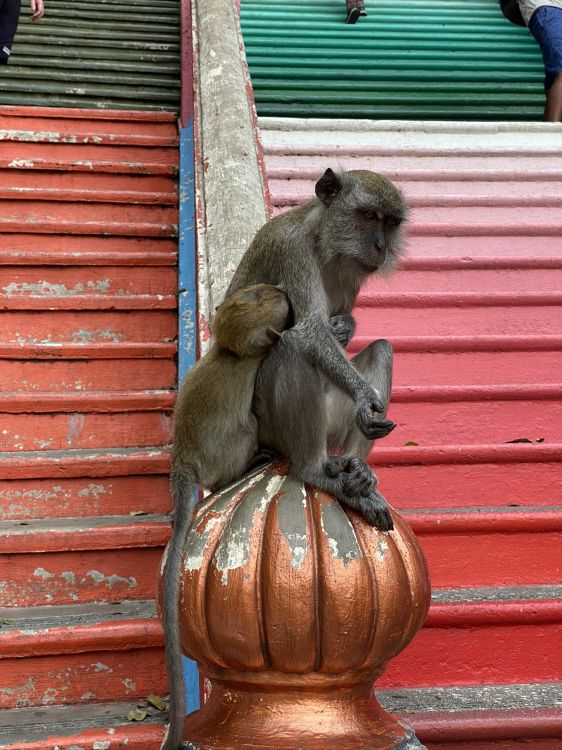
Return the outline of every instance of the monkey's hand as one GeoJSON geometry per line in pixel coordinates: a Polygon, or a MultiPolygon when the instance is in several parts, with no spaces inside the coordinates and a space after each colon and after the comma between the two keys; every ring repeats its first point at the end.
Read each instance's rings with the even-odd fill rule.
{"type": "Polygon", "coordinates": [[[381,420],[377,412],[382,413],[384,409],[379,393],[375,390],[367,386],[365,392],[356,402],[356,422],[363,433],[368,439],[372,440],[385,435],[393,429],[387,420],[381,420]]]}
{"type": "Polygon", "coordinates": [[[334,336],[342,348],[346,348],[351,340],[355,332],[356,324],[354,318],[348,314],[339,314],[333,316],[328,320],[334,336]]]}

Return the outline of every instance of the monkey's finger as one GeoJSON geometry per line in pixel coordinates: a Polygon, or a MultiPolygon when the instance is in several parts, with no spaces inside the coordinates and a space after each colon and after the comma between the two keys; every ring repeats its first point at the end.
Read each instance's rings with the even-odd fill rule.
{"type": "Polygon", "coordinates": [[[383,531],[391,531],[394,527],[391,515],[385,498],[375,489],[370,493],[368,497],[360,498],[360,505],[362,514],[367,521],[371,525],[383,531]]]}
{"type": "Polygon", "coordinates": [[[396,424],[389,420],[377,420],[373,422],[373,423],[369,431],[369,435],[370,439],[380,439],[385,437],[391,433],[395,428],[396,424]]]}

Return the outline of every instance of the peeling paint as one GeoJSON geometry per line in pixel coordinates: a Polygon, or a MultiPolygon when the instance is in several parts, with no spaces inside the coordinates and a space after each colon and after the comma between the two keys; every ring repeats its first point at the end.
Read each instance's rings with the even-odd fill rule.
{"type": "Polygon", "coordinates": [[[107,293],[110,288],[110,283],[109,279],[94,281],[88,281],[85,285],[79,282],[70,288],[63,284],[57,284],[43,280],[33,283],[21,282],[23,283],[12,282],[0,289],[7,296],[22,295],[45,296],[62,298],[76,296],[85,292],[102,293],[107,293]]]}
{"type": "Polygon", "coordinates": [[[78,441],[82,433],[84,425],[84,415],[75,413],[68,415],[68,428],[67,441],[68,447],[72,447],[75,441],[78,441]]]}
{"type": "Polygon", "coordinates": [[[300,488],[300,495],[296,492],[289,492],[278,497],[277,502],[279,525],[280,530],[287,540],[291,553],[291,564],[294,569],[300,570],[307,553],[308,547],[306,529],[306,490],[302,484],[300,488]]]}
{"type": "Polygon", "coordinates": [[[242,568],[247,564],[249,556],[251,533],[256,514],[265,512],[269,504],[273,499],[273,495],[284,480],[280,475],[268,479],[264,488],[263,482],[259,482],[246,493],[242,502],[237,506],[226,525],[222,538],[215,553],[214,562],[217,569],[222,573],[221,582],[225,587],[228,583],[228,571],[242,568]]]}
{"type": "MultiPolygon", "coordinates": [[[[96,570],[91,570],[86,573],[86,576],[91,578],[96,584],[104,584],[111,590],[116,586],[125,584],[129,589],[133,589],[138,586],[136,578],[130,576],[127,578],[113,574],[108,576],[96,570]]],[[[86,578],[82,578],[81,583],[86,583],[86,578]]]]}
{"type": "Polygon", "coordinates": [[[103,495],[112,495],[112,487],[103,485],[97,484],[91,482],[85,487],[78,491],[78,496],[83,497],[92,497],[97,500],[103,495]]]}
{"type": "Polygon", "coordinates": [[[111,744],[111,740],[97,740],[93,742],[93,750],[107,750],[109,749],[111,744]]]}
{"type": "Polygon", "coordinates": [[[379,561],[384,561],[385,555],[389,548],[388,542],[383,539],[378,539],[376,545],[376,556],[379,561]]]}
{"type": "Polygon", "coordinates": [[[125,687],[127,691],[135,692],[136,690],[136,684],[134,680],[130,678],[127,678],[123,680],[122,679],[122,683],[125,687]]]}
{"type": "Polygon", "coordinates": [[[352,525],[339,504],[336,502],[330,504],[326,503],[322,504],[321,521],[321,525],[333,557],[341,559],[346,567],[353,560],[362,557],[362,553],[360,548],[352,525]]]}
{"type": "Polygon", "coordinates": [[[43,578],[45,581],[54,577],[54,574],[47,571],[43,568],[39,567],[34,570],[34,571],[33,575],[37,577],[43,578]]]}
{"type": "Polygon", "coordinates": [[[61,576],[67,583],[71,584],[75,584],[76,582],[76,576],[74,572],[70,571],[63,571],[62,573],[61,571],[61,576]]]}

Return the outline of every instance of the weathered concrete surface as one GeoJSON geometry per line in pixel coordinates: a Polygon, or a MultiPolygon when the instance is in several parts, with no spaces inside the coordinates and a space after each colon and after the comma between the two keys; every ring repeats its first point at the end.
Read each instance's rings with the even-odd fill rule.
{"type": "Polygon", "coordinates": [[[193,24],[194,34],[195,137],[197,206],[198,288],[200,342],[202,351],[208,338],[208,323],[213,310],[220,302],[236,266],[257,230],[268,218],[266,189],[264,181],[256,118],[236,9],[231,0],[201,0],[194,4],[193,24]]]}

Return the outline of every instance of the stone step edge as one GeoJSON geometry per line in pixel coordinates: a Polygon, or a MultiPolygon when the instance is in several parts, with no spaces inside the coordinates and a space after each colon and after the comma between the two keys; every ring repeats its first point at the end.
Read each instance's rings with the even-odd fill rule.
{"type": "Polygon", "coordinates": [[[127,714],[138,706],[140,700],[130,703],[124,702],[26,708],[8,709],[2,710],[2,733],[0,743],[1,750],[77,750],[122,750],[159,750],[163,739],[166,714],[155,709],[141,722],[127,721],[127,714]]]}
{"type": "Polygon", "coordinates": [[[170,534],[170,521],[167,516],[154,514],[144,515],[110,516],[46,519],[25,521],[0,521],[0,554],[17,554],[98,550],[112,550],[136,548],[163,547],[168,541],[170,534]]]}
{"type": "MultiPolygon", "coordinates": [[[[171,409],[175,402],[175,390],[113,391],[17,391],[0,393],[0,413],[46,413],[75,412],[98,413],[171,409]]],[[[398,386],[392,389],[392,403],[458,403],[487,401],[546,401],[562,399],[562,383],[514,385],[509,384],[461,386],[398,386]]]]}
{"type": "Polygon", "coordinates": [[[34,106],[8,105],[0,105],[0,116],[16,116],[34,118],[42,118],[66,120],[70,119],[85,120],[114,120],[127,122],[131,121],[160,122],[177,122],[177,114],[170,112],[127,110],[76,108],[65,108],[34,106]]]}
{"type": "Polygon", "coordinates": [[[177,295],[145,294],[110,295],[80,294],[73,294],[66,296],[32,295],[0,295],[0,310],[12,311],[87,310],[168,310],[177,308],[177,295]]]}
{"type": "Polygon", "coordinates": [[[0,128],[0,141],[19,143],[25,142],[34,143],[81,145],[142,146],[160,148],[176,148],[179,143],[178,137],[149,134],[115,134],[74,132],[70,129],[66,129],[64,133],[34,129],[28,130],[4,129],[0,128]]]}
{"type": "MultiPolygon", "coordinates": [[[[0,652],[3,658],[22,658],[102,651],[116,651],[137,648],[161,647],[163,643],[163,631],[157,615],[155,602],[142,600],[135,606],[131,600],[121,603],[59,606],[55,607],[44,606],[0,609],[1,618],[4,624],[0,627],[0,652]],[[78,614],[73,614],[72,609],[78,610],[78,614]],[[124,611],[120,612],[120,604],[124,611]]],[[[507,600],[471,602],[432,603],[423,627],[444,630],[485,627],[539,626],[562,623],[562,600],[553,598],[538,600],[507,600]]],[[[409,688],[423,692],[431,688],[409,688]]],[[[392,693],[400,692],[400,687],[387,692],[392,693]]]]}
{"type": "Polygon", "coordinates": [[[31,187],[9,186],[11,187],[0,187],[0,200],[37,201],[44,201],[92,203],[119,203],[157,206],[162,205],[177,205],[177,194],[173,192],[138,190],[127,188],[121,190],[115,189],[109,189],[105,190],[76,187],[77,188],[61,188],[31,187]]]}
{"type": "Polygon", "coordinates": [[[171,410],[175,402],[176,394],[174,390],[146,390],[144,391],[128,391],[52,392],[34,391],[25,393],[15,392],[5,392],[0,394],[0,413],[11,413],[26,414],[71,412],[100,413],[107,413],[137,411],[171,410]]]}
{"type": "Polygon", "coordinates": [[[176,342],[122,342],[114,343],[110,342],[90,343],[53,342],[21,344],[0,341],[0,359],[33,360],[100,359],[152,359],[171,358],[176,355],[177,347],[176,342]]]}
{"type": "MultiPolygon", "coordinates": [[[[84,477],[104,477],[137,474],[162,474],[169,470],[169,449],[165,447],[149,448],[112,449],[57,451],[29,451],[0,453],[0,466],[4,479],[61,478],[84,477]]],[[[510,444],[506,445],[486,445],[474,446],[468,445],[425,447],[376,448],[371,454],[376,466],[458,465],[492,463],[545,463],[562,462],[562,444],[510,444]]]]}
{"type": "MultiPolygon", "coordinates": [[[[161,547],[167,543],[170,533],[170,522],[168,516],[156,514],[67,517],[51,519],[7,520],[0,522],[0,554],[18,554],[96,550],[105,550],[142,547],[161,547]]],[[[469,511],[444,512],[439,510],[423,511],[402,511],[403,516],[415,533],[420,535],[499,534],[557,533],[562,531],[562,511],[558,508],[508,508],[483,509],[479,507],[469,511]]]]}

